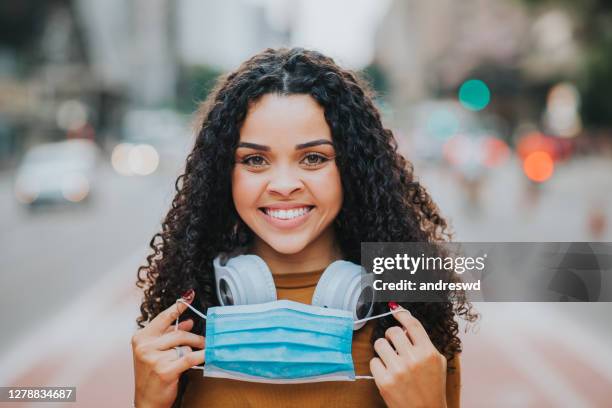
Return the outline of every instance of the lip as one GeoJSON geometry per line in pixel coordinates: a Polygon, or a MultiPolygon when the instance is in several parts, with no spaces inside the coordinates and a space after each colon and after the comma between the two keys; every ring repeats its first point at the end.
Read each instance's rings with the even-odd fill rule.
{"type": "Polygon", "coordinates": [[[284,210],[297,208],[308,207],[314,207],[313,205],[304,203],[274,203],[274,204],[262,206],[258,208],[267,208],[273,210],[279,210],[283,209],[284,210]]]}
{"type": "Polygon", "coordinates": [[[316,210],[316,206],[306,205],[293,205],[290,207],[286,206],[282,207],[276,206],[269,206],[264,208],[277,209],[299,208],[302,207],[313,207],[307,213],[301,216],[291,219],[285,220],[272,217],[265,213],[263,209],[264,207],[259,208],[258,211],[262,216],[265,220],[273,226],[280,229],[292,229],[300,226],[307,222],[312,212],[316,210]]]}

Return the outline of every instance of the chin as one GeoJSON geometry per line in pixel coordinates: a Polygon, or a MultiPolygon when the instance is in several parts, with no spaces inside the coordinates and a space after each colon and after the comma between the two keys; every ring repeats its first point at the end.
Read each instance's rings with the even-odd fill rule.
{"type": "Polygon", "coordinates": [[[289,255],[296,254],[302,251],[310,243],[309,240],[305,239],[301,237],[288,237],[277,236],[273,237],[262,237],[263,241],[278,253],[289,255]]]}

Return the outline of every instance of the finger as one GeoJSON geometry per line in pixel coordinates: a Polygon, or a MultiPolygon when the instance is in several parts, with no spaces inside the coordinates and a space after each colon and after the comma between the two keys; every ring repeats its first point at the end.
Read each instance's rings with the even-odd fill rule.
{"type": "Polygon", "coordinates": [[[420,322],[408,311],[400,306],[398,306],[401,311],[392,314],[399,321],[406,331],[406,333],[414,346],[432,345],[431,341],[426,331],[420,322]]]}
{"type": "Polygon", "coordinates": [[[384,364],[387,369],[394,368],[398,368],[399,364],[398,360],[399,356],[398,355],[385,338],[378,338],[374,343],[374,348],[380,358],[384,364]]]}
{"type": "Polygon", "coordinates": [[[161,360],[169,362],[175,361],[180,358],[192,352],[192,348],[188,346],[177,346],[177,347],[170,349],[164,351],[158,352],[161,360]],[[176,349],[180,349],[180,351],[176,349]]]}
{"type": "Polygon", "coordinates": [[[204,337],[196,334],[184,331],[178,330],[163,335],[154,341],[153,346],[158,350],[167,350],[174,347],[187,345],[196,348],[202,349],[205,345],[205,341],[204,337]]]}
{"type": "Polygon", "coordinates": [[[178,359],[169,363],[168,370],[177,376],[188,369],[196,365],[202,364],[205,360],[205,354],[203,350],[198,350],[188,353],[179,359],[178,359]]]}
{"type": "Polygon", "coordinates": [[[398,326],[394,326],[389,328],[385,331],[385,337],[390,341],[394,348],[400,356],[409,356],[411,353],[412,344],[409,339],[403,328],[398,326]]]}
{"type": "Polygon", "coordinates": [[[377,357],[375,357],[370,360],[370,365],[369,363],[371,373],[375,380],[376,381],[381,378],[386,374],[386,369],[382,361],[377,357]]]}
{"type": "Polygon", "coordinates": [[[188,319],[179,323],[178,327],[178,329],[176,325],[172,325],[166,329],[165,333],[169,333],[176,330],[190,331],[193,327],[194,323],[192,319],[188,319]]]}
{"type": "Polygon", "coordinates": [[[180,302],[176,302],[172,305],[164,310],[149,323],[143,330],[148,332],[150,334],[160,334],[164,333],[169,326],[188,308],[184,303],[180,302]]]}

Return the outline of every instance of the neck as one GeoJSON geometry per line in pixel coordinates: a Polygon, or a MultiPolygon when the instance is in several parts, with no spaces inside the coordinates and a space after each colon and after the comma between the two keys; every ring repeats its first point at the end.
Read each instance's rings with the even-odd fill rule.
{"type": "Polygon", "coordinates": [[[319,237],[305,247],[302,251],[292,254],[285,254],[277,251],[261,239],[256,238],[250,252],[259,256],[265,261],[273,274],[290,274],[295,273],[310,272],[324,269],[335,260],[342,259],[342,254],[336,243],[333,227],[330,227],[319,237]]]}

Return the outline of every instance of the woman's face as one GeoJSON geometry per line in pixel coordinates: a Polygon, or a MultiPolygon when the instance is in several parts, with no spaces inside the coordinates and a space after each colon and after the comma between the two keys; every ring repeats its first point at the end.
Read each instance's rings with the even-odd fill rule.
{"type": "Polygon", "coordinates": [[[331,132],[324,118],[324,111],[311,96],[301,94],[286,96],[267,94],[250,107],[244,123],[240,131],[240,139],[235,155],[236,162],[232,176],[232,191],[234,203],[239,215],[255,234],[257,239],[262,240],[276,251],[285,254],[294,254],[300,252],[324,233],[333,229],[332,223],[342,206],[343,194],[339,172],[334,159],[335,153],[332,143],[331,132]]]}

